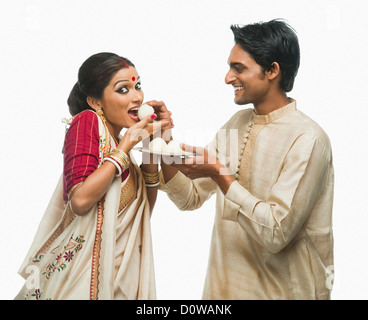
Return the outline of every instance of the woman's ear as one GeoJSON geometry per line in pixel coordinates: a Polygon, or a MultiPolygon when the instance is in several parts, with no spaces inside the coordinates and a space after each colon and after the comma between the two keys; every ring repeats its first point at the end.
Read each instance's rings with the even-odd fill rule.
{"type": "Polygon", "coordinates": [[[96,111],[102,107],[99,99],[93,98],[89,96],[88,95],[86,100],[90,107],[94,109],[96,111]]]}

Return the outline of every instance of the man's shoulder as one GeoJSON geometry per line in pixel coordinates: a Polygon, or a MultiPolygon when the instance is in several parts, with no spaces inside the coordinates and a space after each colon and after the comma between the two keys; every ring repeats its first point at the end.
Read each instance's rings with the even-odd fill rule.
{"type": "Polygon", "coordinates": [[[293,127],[298,131],[298,135],[308,137],[319,141],[326,145],[330,145],[330,140],[328,135],[322,127],[316,121],[300,110],[296,110],[296,112],[291,115],[292,119],[293,127]]]}
{"type": "Polygon", "coordinates": [[[223,126],[223,128],[234,127],[236,127],[240,125],[248,122],[250,118],[253,113],[253,108],[247,108],[238,111],[232,115],[229,119],[223,126]]]}
{"type": "Polygon", "coordinates": [[[303,128],[308,129],[310,130],[308,131],[314,132],[317,134],[327,134],[317,121],[313,119],[309,116],[303,112],[297,109],[296,116],[300,121],[300,126],[301,124],[303,128]]]}

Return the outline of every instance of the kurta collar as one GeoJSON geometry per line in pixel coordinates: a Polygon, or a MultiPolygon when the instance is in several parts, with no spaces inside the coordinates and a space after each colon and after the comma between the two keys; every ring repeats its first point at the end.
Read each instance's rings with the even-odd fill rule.
{"type": "Polygon", "coordinates": [[[278,109],[266,115],[257,115],[253,110],[253,116],[254,124],[268,124],[278,119],[291,112],[296,110],[296,100],[289,98],[290,103],[285,106],[278,109]]]}

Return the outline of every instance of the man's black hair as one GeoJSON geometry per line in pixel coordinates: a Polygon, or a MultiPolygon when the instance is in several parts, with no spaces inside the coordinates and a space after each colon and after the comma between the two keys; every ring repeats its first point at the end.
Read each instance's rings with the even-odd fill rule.
{"type": "Polygon", "coordinates": [[[295,30],[282,20],[275,19],[268,22],[263,22],[245,25],[246,26],[232,25],[231,28],[234,34],[235,43],[239,45],[262,67],[264,71],[269,71],[273,62],[277,62],[281,70],[281,77],[280,86],[283,91],[288,92],[292,90],[295,78],[297,74],[300,63],[300,51],[298,39],[295,30]]]}

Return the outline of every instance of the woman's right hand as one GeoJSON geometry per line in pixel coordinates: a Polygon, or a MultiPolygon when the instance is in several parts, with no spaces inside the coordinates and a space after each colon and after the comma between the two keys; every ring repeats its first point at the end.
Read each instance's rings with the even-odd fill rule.
{"type": "Polygon", "coordinates": [[[127,129],[124,135],[120,141],[117,147],[126,153],[128,153],[136,144],[152,135],[161,130],[165,130],[171,127],[171,122],[167,120],[153,121],[157,116],[154,114],[146,117],[131,127],[127,129]]]}
{"type": "Polygon", "coordinates": [[[168,110],[164,102],[162,101],[152,100],[145,103],[153,107],[158,117],[157,119],[162,121],[166,121],[165,120],[170,122],[170,126],[162,128],[161,137],[167,142],[169,142],[172,138],[172,134],[171,129],[174,127],[172,118],[171,117],[172,113],[168,110]]]}

